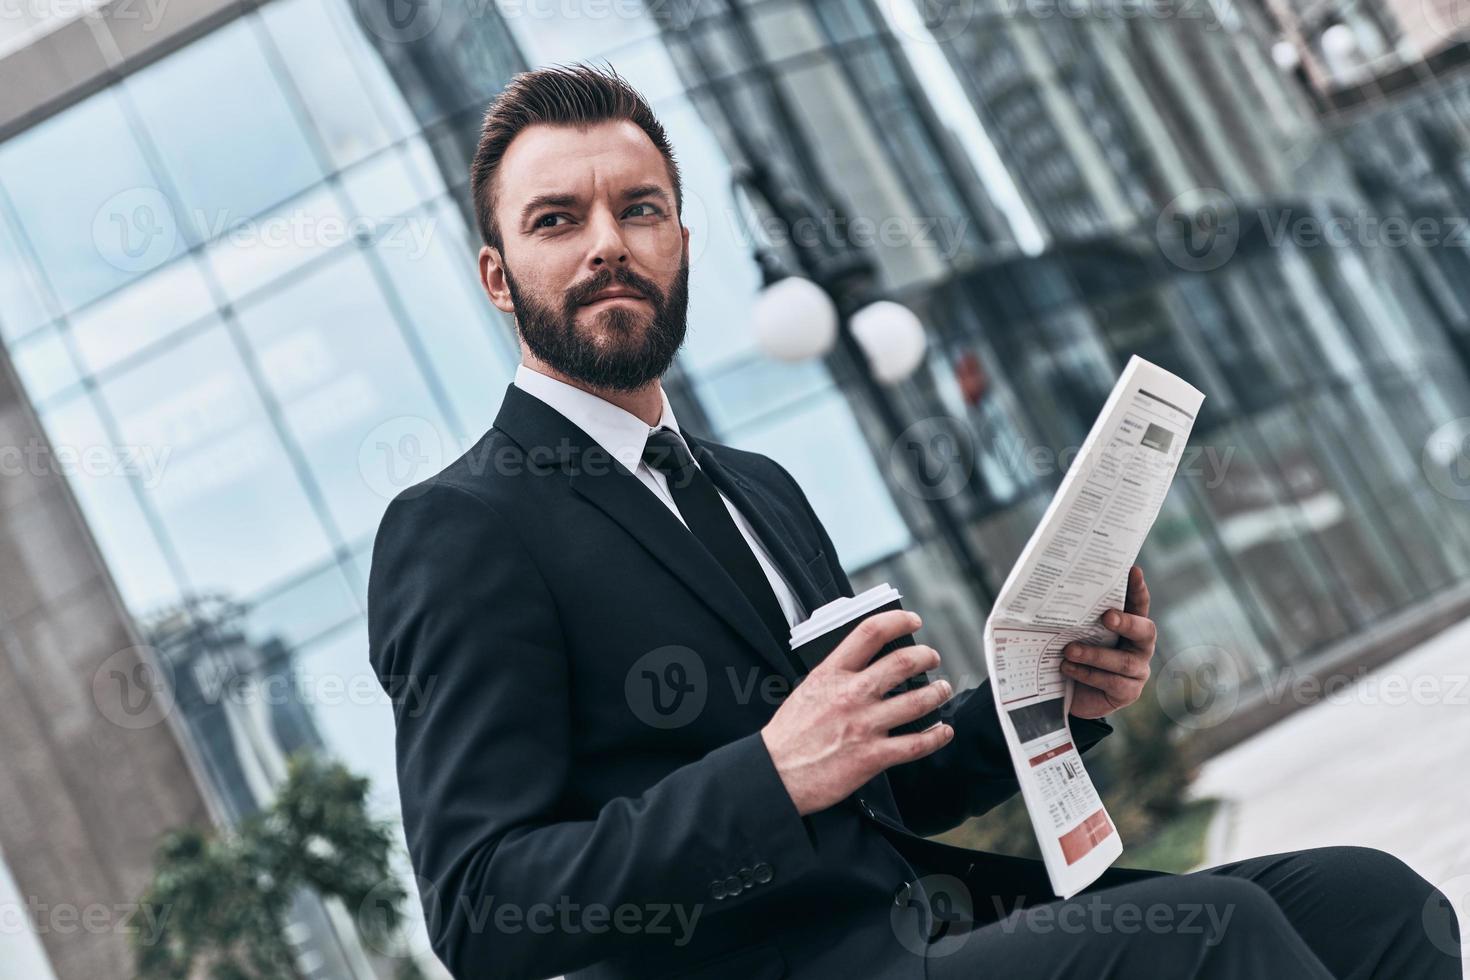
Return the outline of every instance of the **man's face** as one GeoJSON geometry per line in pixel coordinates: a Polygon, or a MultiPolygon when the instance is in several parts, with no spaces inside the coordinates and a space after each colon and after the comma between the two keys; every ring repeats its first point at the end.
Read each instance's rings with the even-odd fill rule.
{"type": "Polygon", "coordinates": [[[601,123],[580,131],[571,126],[534,125],[521,132],[508,147],[499,168],[497,217],[505,254],[487,247],[480,252],[480,273],[485,290],[497,308],[514,315],[521,339],[534,355],[562,374],[595,388],[623,391],[637,390],[667,371],[687,332],[688,231],[679,222],[664,158],[640,127],[630,121],[601,123]],[[639,296],[596,300],[607,289],[633,290],[639,296]]]}

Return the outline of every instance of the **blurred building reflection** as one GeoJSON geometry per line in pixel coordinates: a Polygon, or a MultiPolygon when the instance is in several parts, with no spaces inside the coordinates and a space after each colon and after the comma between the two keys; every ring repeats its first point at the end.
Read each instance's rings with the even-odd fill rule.
{"type": "MultiPolygon", "coordinates": [[[[69,480],[128,607],[176,656],[181,700],[216,794],[235,817],[265,802],[291,747],[319,744],[374,780],[379,810],[397,807],[391,710],[383,696],[239,711],[208,696],[222,676],[370,678],[362,610],[373,531],[389,498],[459,456],[490,424],[519,357],[511,324],[478,293],[466,180],[482,108],[512,74],[533,65],[604,58],[652,100],[685,171],[685,221],[692,229],[690,339],[665,384],[684,424],[780,460],[804,486],[858,588],[887,579],[925,612],[927,640],[975,669],[984,610],[975,608],[920,504],[936,493],[963,519],[998,586],[1127,357],[1136,352],[1184,375],[1208,393],[1195,450],[1144,553],[1167,656],[1228,663],[1246,690],[1465,580],[1470,554],[1458,449],[1436,450],[1430,436],[1469,416],[1465,361],[1470,330],[1463,251],[1384,247],[1362,235],[1334,242],[1310,231],[1362,213],[1444,211],[1470,203],[1462,81],[1385,102],[1346,128],[1323,109],[1325,68],[1308,78],[1275,52],[1287,8],[1269,5],[1087,6],[991,1],[945,7],[874,0],[734,0],[627,7],[505,4],[205,0],[165,9],[151,34],[107,11],[0,47],[0,78],[65,55],[74,72],[51,93],[0,87],[0,337],[53,444],[73,459],[69,480]],[[915,424],[910,445],[889,445],[840,355],[794,366],[761,358],[746,326],[760,277],[728,183],[731,164],[756,157],[845,226],[807,229],[817,249],[867,237],[887,292],[918,309],[933,332],[928,364],[895,394],[915,424]],[[911,487],[890,453],[923,452],[936,484],[911,487]],[[1435,132],[1414,150],[1382,136],[1435,132]],[[199,611],[200,596],[222,596],[230,613],[199,611]]],[[[1343,17],[1379,17],[1382,4],[1354,0],[1343,17]]]]}

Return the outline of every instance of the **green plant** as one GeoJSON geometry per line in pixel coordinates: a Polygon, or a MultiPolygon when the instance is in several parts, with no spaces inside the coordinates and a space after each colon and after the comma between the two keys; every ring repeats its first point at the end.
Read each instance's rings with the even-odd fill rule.
{"type": "MultiPolygon", "coordinates": [[[[291,758],[287,777],[269,807],[240,821],[234,829],[217,833],[193,827],[167,833],[158,849],[153,880],[140,900],[163,926],[150,940],[135,932],[133,946],[138,980],[172,980],[194,976],[200,966],[215,980],[261,980],[296,977],[291,951],[282,934],[293,897],[301,888],[338,899],[358,913],[356,920],[363,937],[377,949],[389,949],[403,923],[402,905],[408,894],[390,867],[394,839],[391,824],[371,819],[365,807],[369,781],[305,752],[291,758]]],[[[407,958],[399,968],[400,979],[420,976],[407,958]]]]}

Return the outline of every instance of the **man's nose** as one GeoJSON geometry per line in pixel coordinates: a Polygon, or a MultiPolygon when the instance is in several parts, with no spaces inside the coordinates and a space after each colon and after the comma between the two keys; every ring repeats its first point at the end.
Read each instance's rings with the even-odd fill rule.
{"type": "Polygon", "coordinates": [[[589,254],[589,264],[595,268],[605,263],[616,266],[626,264],[628,260],[628,248],[623,236],[623,230],[616,216],[607,208],[595,208],[589,218],[592,235],[592,242],[589,254]]]}

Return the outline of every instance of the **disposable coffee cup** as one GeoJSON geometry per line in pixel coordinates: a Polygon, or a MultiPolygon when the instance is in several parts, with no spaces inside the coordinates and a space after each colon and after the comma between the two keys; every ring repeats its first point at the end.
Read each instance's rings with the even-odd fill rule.
{"type": "MultiPolygon", "coordinates": [[[[842,642],[864,619],[885,611],[902,609],[900,594],[886,582],[851,597],[840,597],[814,610],[810,617],[792,628],[789,642],[793,653],[809,673],[842,642]]],[[[890,735],[923,731],[940,722],[940,712],[936,709],[919,718],[890,729],[890,735]]],[[[872,662],[902,647],[917,645],[912,634],[905,634],[883,645],[873,658],[872,662]]],[[[927,673],[920,673],[909,678],[884,697],[891,697],[929,684],[927,673]]]]}

